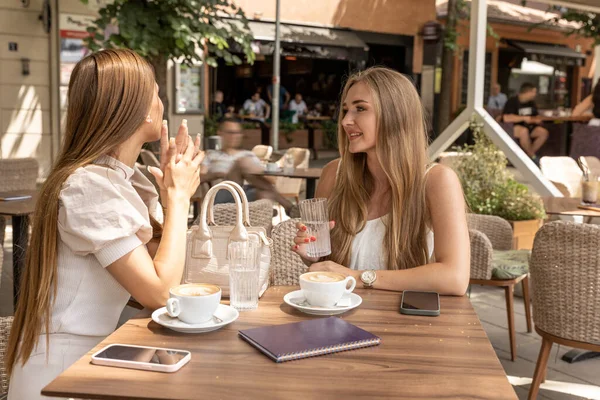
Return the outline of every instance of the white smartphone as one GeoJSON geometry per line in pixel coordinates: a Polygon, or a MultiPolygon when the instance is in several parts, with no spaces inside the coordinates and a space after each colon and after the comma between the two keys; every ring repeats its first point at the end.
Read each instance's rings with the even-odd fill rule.
{"type": "Polygon", "coordinates": [[[92,355],[92,363],[98,365],[118,367],[171,373],[177,371],[191,359],[191,352],[184,350],[180,350],[142,346],[119,344],[111,344],[92,355]]]}

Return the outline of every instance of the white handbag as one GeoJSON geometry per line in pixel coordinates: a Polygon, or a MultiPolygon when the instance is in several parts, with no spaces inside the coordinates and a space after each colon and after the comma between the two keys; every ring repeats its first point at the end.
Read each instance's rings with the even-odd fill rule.
{"type": "Polygon", "coordinates": [[[211,188],[207,193],[203,201],[202,205],[199,225],[191,227],[187,235],[186,258],[184,278],[184,283],[209,283],[217,285],[222,288],[222,296],[229,297],[229,269],[228,244],[232,241],[253,241],[259,243],[260,253],[259,296],[261,296],[267,288],[269,283],[272,240],[268,238],[264,227],[251,227],[249,219],[249,208],[247,198],[243,190],[237,183],[230,181],[224,181],[211,188]],[[237,207],[235,226],[217,226],[214,222],[213,208],[215,197],[218,191],[224,189],[231,193],[237,207]]]}

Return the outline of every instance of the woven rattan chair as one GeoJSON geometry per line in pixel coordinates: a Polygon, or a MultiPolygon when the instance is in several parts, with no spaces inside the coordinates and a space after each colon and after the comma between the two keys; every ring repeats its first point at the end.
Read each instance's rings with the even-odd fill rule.
{"type": "MultiPolygon", "coordinates": [[[[35,190],[39,171],[39,165],[36,159],[30,158],[16,158],[12,159],[0,159],[0,192],[18,191],[25,190],[35,190]]],[[[0,216],[0,245],[3,245],[6,225],[5,216],[0,216]]]]}
{"type": "Polygon", "coordinates": [[[5,365],[5,358],[8,345],[8,341],[11,328],[13,321],[13,316],[8,317],[0,317],[0,394],[0,398],[4,398],[5,394],[9,393],[8,392],[9,382],[9,376],[7,373],[5,365]]]}
{"type": "Polygon", "coordinates": [[[500,287],[504,287],[505,293],[512,362],[516,360],[516,336],[514,320],[514,288],[520,281],[522,284],[527,326],[527,331],[532,333],[530,298],[529,292],[528,273],[521,273],[516,276],[506,276],[507,268],[512,268],[511,263],[506,261],[507,257],[514,256],[519,263],[527,262],[528,252],[520,250],[512,251],[512,229],[509,223],[500,217],[484,215],[467,214],[470,237],[471,251],[471,271],[470,284],[500,287]]]}
{"type": "MultiPolygon", "coordinates": [[[[251,226],[261,226],[265,228],[268,236],[271,236],[273,212],[273,204],[270,200],[262,199],[257,201],[249,202],[249,214],[251,226]]],[[[220,225],[235,225],[237,209],[235,203],[228,203],[224,204],[214,204],[214,216],[215,224],[220,225]]],[[[194,220],[193,224],[198,226],[200,216],[194,220]]]]}
{"type": "MultiPolygon", "coordinates": [[[[298,204],[299,201],[299,197],[303,181],[302,179],[298,179],[282,177],[277,177],[275,183],[275,189],[285,197],[294,198],[298,204]]],[[[294,168],[309,168],[310,153],[310,149],[298,148],[291,148],[286,151],[286,154],[292,154],[294,161],[294,168]]],[[[276,163],[282,168],[284,167],[285,154],[276,163]]]]}
{"type": "Polygon", "coordinates": [[[16,158],[14,159],[0,159],[0,192],[26,190],[35,190],[38,176],[39,166],[37,160],[30,158],[16,158]]]}
{"type": "Polygon", "coordinates": [[[273,148],[272,146],[264,145],[257,145],[253,147],[252,152],[262,161],[269,161],[271,157],[273,152],[273,148]]]}
{"type": "Polygon", "coordinates": [[[531,260],[531,272],[533,296],[533,314],[536,332],[542,337],[542,343],[528,399],[536,399],[540,384],[544,381],[549,356],[553,343],[592,351],[600,352],[600,254],[600,227],[596,225],[574,223],[563,221],[557,221],[546,224],[538,231],[534,243],[531,260]]]}
{"type": "Polygon", "coordinates": [[[561,192],[565,197],[580,197],[581,189],[580,190],[582,173],[575,160],[570,157],[542,157],[540,160],[540,167],[542,174],[552,182],[561,192]]]}
{"type": "Polygon", "coordinates": [[[271,285],[279,286],[286,285],[299,285],[299,276],[308,270],[306,266],[298,255],[291,250],[294,243],[294,238],[297,232],[296,223],[300,220],[296,219],[290,219],[275,226],[272,233],[273,245],[273,250],[271,262],[271,285]]]}

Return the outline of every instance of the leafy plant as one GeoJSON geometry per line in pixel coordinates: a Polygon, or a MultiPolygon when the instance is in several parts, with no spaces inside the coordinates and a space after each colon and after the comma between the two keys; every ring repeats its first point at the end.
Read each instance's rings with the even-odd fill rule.
{"type": "MultiPolygon", "coordinates": [[[[243,10],[235,5],[232,0],[115,0],[99,8],[99,16],[87,30],[92,35],[86,39],[86,44],[93,52],[103,48],[129,48],[146,58],[154,67],[159,90],[159,95],[165,106],[165,118],[168,114],[167,81],[167,60],[178,60],[189,66],[195,63],[204,62],[213,67],[217,67],[217,59],[224,59],[227,64],[241,64],[242,60],[235,52],[244,54],[247,62],[253,63],[255,56],[251,48],[252,37],[243,10]],[[237,48],[231,49],[232,43],[237,48]]],[[[90,0],[80,0],[86,4],[90,0]]]]}
{"type": "Polygon", "coordinates": [[[209,116],[205,115],[204,120],[204,137],[208,137],[216,135],[218,130],[219,124],[218,118],[214,116],[209,116]]]}
{"type": "Polygon", "coordinates": [[[324,134],[323,138],[325,147],[329,149],[338,149],[338,139],[337,135],[338,133],[338,129],[337,122],[330,120],[325,120],[321,122],[321,127],[324,134]]]}
{"type": "Polygon", "coordinates": [[[279,125],[279,130],[284,133],[287,143],[291,143],[293,140],[292,134],[297,130],[301,128],[301,124],[295,123],[293,123],[289,121],[284,120],[280,120],[279,125]]]}
{"type": "Polygon", "coordinates": [[[516,181],[506,167],[507,163],[506,157],[491,141],[482,131],[482,125],[472,121],[471,126],[475,143],[455,150],[459,153],[454,168],[461,182],[467,204],[471,211],[478,214],[495,215],[511,221],[538,219],[546,218],[542,200],[535,194],[530,192],[527,186],[516,181]]]}
{"type": "MultiPolygon", "coordinates": [[[[574,34],[581,37],[593,39],[595,46],[600,45],[600,15],[595,13],[566,8],[559,6],[549,6],[547,11],[556,13],[557,15],[541,23],[536,24],[530,27],[529,31],[544,25],[559,26],[560,20],[574,23],[572,27],[565,32],[566,37],[574,34]]],[[[526,0],[521,3],[526,6],[526,0]]]]}

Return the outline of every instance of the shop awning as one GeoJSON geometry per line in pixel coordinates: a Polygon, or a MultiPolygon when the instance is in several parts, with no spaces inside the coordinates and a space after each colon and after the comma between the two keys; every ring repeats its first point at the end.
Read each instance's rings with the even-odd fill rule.
{"type": "MultiPolygon", "coordinates": [[[[292,43],[298,45],[327,46],[329,47],[358,48],[368,52],[368,45],[363,41],[353,32],[348,30],[334,29],[322,27],[315,27],[286,24],[282,23],[280,26],[281,43],[292,43]]],[[[270,22],[254,21],[249,21],[249,27],[255,39],[261,41],[275,41],[275,24],[270,22]]]]}
{"type": "Polygon", "coordinates": [[[555,63],[582,66],[586,58],[586,55],[578,52],[566,46],[560,45],[555,45],[539,43],[534,43],[511,40],[505,41],[512,47],[526,54],[527,58],[533,61],[536,61],[553,64],[555,63]]]}

